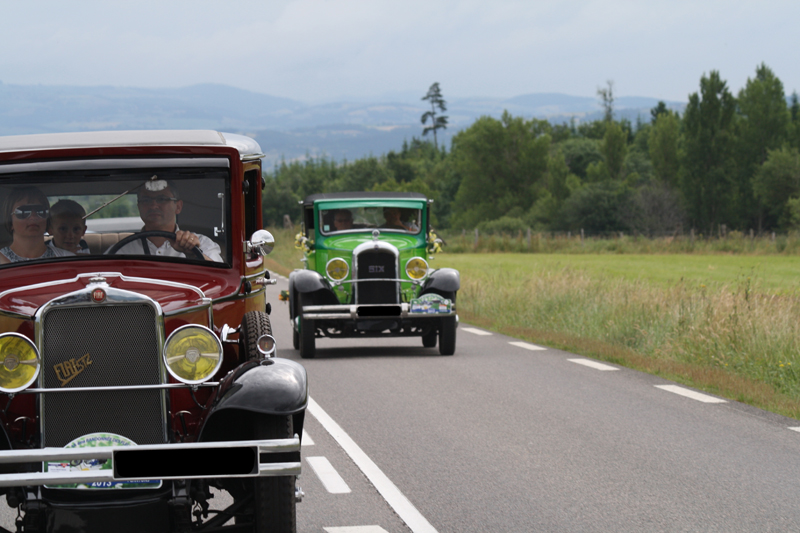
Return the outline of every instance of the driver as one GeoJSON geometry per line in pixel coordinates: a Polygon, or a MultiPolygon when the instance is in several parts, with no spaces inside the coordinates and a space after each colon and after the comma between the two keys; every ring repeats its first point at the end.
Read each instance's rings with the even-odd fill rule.
{"type": "Polygon", "coordinates": [[[117,254],[150,255],[173,257],[194,257],[191,251],[195,246],[199,248],[206,260],[219,262],[223,261],[219,245],[206,236],[180,230],[177,224],[177,215],[182,211],[183,203],[179,196],[179,192],[173,181],[159,180],[148,183],[145,188],[140,189],[137,196],[137,203],[140,215],[144,223],[143,232],[150,231],[161,231],[174,232],[176,236],[175,240],[153,236],[136,240],[118,249],[117,254]]]}

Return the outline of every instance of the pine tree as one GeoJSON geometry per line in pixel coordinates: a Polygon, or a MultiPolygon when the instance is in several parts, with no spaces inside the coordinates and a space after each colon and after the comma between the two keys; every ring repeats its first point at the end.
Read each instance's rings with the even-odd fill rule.
{"type": "Polygon", "coordinates": [[[438,150],[437,133],[437,129],[446,129],[448,120],[448,116],[437,116],[437,108],[442,112],[446,111],[446,103],[441,94],[439,83],[437,82],[431,85],[426,96],[421,100],[429,100],[431,105],[431,110],[424,113],[421,117],[421,121],[424,126],[430,118],[432,125],[423,127],[423,136],[432,131],[434,135],[434,145],[438,150]]]}

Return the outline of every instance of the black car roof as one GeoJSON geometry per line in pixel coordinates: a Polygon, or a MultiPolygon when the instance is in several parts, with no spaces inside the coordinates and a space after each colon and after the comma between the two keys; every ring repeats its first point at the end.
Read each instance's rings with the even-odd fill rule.
{"type": "Polygon", "coordinates": [[[308,206],[313,205],[314,202],[320,200],[335,200],[358,199],[409,199],[428,200],[424,194],[413,192],[367,192],[361,191],[359,192],[318,193],[307,196],[303,201],[303,205],[308,206]]]}

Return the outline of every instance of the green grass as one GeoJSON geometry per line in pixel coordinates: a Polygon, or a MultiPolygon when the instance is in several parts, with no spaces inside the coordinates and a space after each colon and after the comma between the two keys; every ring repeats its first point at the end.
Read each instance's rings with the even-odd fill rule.
{"type": "MultiPolygon", "coordinates": [[[[430,262],[433,268],[450,267],[460,270],[462,285],[457,302],[462,321],[535,342],[640,370],[800,420],[800,354],[800,257],[765,250],[761,253],[589,253],[442,253],[430,262]]],[[[298,261],[303,254],[293,247],[295,231],[275,229],[276,247],[270,258],[272,269],[284,274],[303,265],[298,261]]]]}

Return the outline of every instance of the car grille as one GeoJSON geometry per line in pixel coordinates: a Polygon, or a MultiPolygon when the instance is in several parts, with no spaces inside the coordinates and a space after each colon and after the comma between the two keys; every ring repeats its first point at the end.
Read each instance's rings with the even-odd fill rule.
{"type": "MultiPolygon", "coordinates": [[[[42,345],[42,379],[44,388],[53,388],[125,386],[161,383],[159,348],[155,310],[147,304],[71,307],[57,307],[44,315],[42,345]]],[[[114,433],[128,438],[139,444],[152,444],[165,442],[165,410],[162,390],[96,391],[53,393],[45,394],[43,400],[44,446],[62,447],[78,437],[95,432],[114,433]]]]}
{"type": "MultiPolygon", "coordinates": [[[[398,279],[396,256],[392,253],[380,250],[369,250],[359,254],[357,261],[357,270],[356,275],[358,280],[371,279],[398,279]]],[[[358,283],[355,291],[357,304],[399,304],[399,283],[391,281],[376,281],[378,282],[358,283]]]]}

